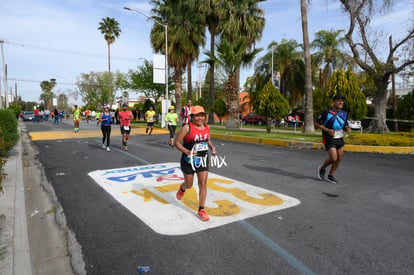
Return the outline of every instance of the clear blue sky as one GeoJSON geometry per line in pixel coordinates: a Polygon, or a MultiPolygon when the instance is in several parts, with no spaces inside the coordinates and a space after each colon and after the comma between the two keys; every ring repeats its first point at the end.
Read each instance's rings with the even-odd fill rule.
{"type": "MultiPolygon", "coordinates": [[[[67,93],[76,88],[74,84],[81,73],[107,70],[107,45],[101,34],[97,29],[102,17],[113,17],[119,21],[122,31],[121,35],[111,47],[111,71],[128,72],[129,69],[134,69],[142,63],[142,58],[152,60],[152,51],[149,40],[150,29],[153,23],[138,13],[124,10],[124,5],[150,15],[151,7],[148,1],[94,0],[68,0],[64,1],[54,0],[0,0],[0,39],[5,40],[4,48],[5,58],[8,68],[9,87],[14,87],[17,81],[18,92],[25,101],[39,101],[40,90],[39,82],[56,77],[58,84],[54,90],[67,93]]],[[[266,16],[266,24],[262,40],[256,46],[266,49],[271,41],[280,42],[282,38],[295,39],[301,43],[302,37],[300,10],[300,0],[269,0],[262,3],[266,16]]],[[[348,24],[347,16],[342,13],[337,0],[313,0],[308,12],[309,30],[311,41],[315,32],[322,29],[326,30],[346,28],[348,24]]],[[[372,26],[375,30],[383,33],[382,39],[388,47],[388,35],[393,34],[394,39],[401,37],[412,23],[414,5],[412,0],[399,0],[392,12],[372,20],[372,26]]],[[[241,82],[253,72],[253,68],[242,71],[241,82]]],[[[197,81],[199,73],[195,63],[193,70],[193,81],[197,81]]],[[[2,81],[1,90],[4,94],[4,86],[2,81]]],[[[1,78],[4,72],[1,67],[1,78]]],[[[206,73],[204,68],[202,74],[206,73]]]]}

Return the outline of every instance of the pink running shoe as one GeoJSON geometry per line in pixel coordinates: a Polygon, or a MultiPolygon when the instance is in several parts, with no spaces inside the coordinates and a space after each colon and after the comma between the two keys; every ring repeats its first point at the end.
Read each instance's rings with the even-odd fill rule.
{"type": "Polygon", "coordinates": [[[182,185],[183,184],[181,184],[178,191],[177,190],[176,196],[177,200],[181,200],[184,195],[184,193],[185,192],[181,191],[182,185]]]}
{"type": "Polygon", "coordinates": [[[204,209],[201,209],[198,213],[198,215],[201,219],[203,221],[208,221],[210,218],[207,213],[206,213],[204,209]]]}

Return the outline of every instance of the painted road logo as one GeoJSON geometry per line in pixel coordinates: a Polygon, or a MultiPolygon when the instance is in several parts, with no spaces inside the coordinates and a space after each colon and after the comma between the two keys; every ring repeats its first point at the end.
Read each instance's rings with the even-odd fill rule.
{"type": "Polygon", "coordinates": [[[294,198],[228,178],[209,172],[207,201],[205,209],[212,219],[207,222],[201,222],[197,216],[198,204],[198,188],[196,178],[192,189],[186,191],[182,201],[177,201],[175,195],[183,179],[183,176],[178,163],[165,163],[108,170],[97,170],[88,174],[104,189],[123,205],[154,230],[158,233],[166,235],[183,235],[227,224],[233,222],[298,205],[300,201],[294,198]]]}

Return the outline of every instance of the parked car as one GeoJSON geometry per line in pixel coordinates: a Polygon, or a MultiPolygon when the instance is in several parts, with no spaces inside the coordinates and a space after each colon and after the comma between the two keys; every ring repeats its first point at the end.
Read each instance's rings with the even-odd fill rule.
{"type": "Polygon", "coordinates": [[[353,130],[361,130],[362,126],[361,121],[357,120],[348,120],[348,127],[353,130]]]}
{"type": "Polygon", "coordinates": [[[260,126],[264,124],[266,120],[266,118],[262,116],[258,115],[255,113],[250,113],[243,117],[241,121],[243,125],[250,123],[251,124],[256,124],[260,126]]]}
{"type": "Polygon", "coordinates": [[[33,121],[35,117],[34,114],[34,112],[32,111],[24,111],[22,117],[24,122],[25,121],[33,121]]]}

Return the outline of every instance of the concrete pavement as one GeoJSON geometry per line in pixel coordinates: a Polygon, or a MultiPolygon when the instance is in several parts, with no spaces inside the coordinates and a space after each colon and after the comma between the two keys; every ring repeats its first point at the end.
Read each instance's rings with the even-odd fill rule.
{"type": "Polygon", "coordinates": [[[67,227],[63,212],[55,196],[54,191],[44,175],[43,168],[36,158],[36,153],[23,123],[19,123],[20,140],[10,153],[3,171],[7,174],[3,182],[4,193],[0,195],[0,275],[17,274],[85,274],[81,252],[72,233],[67,227]]]}

